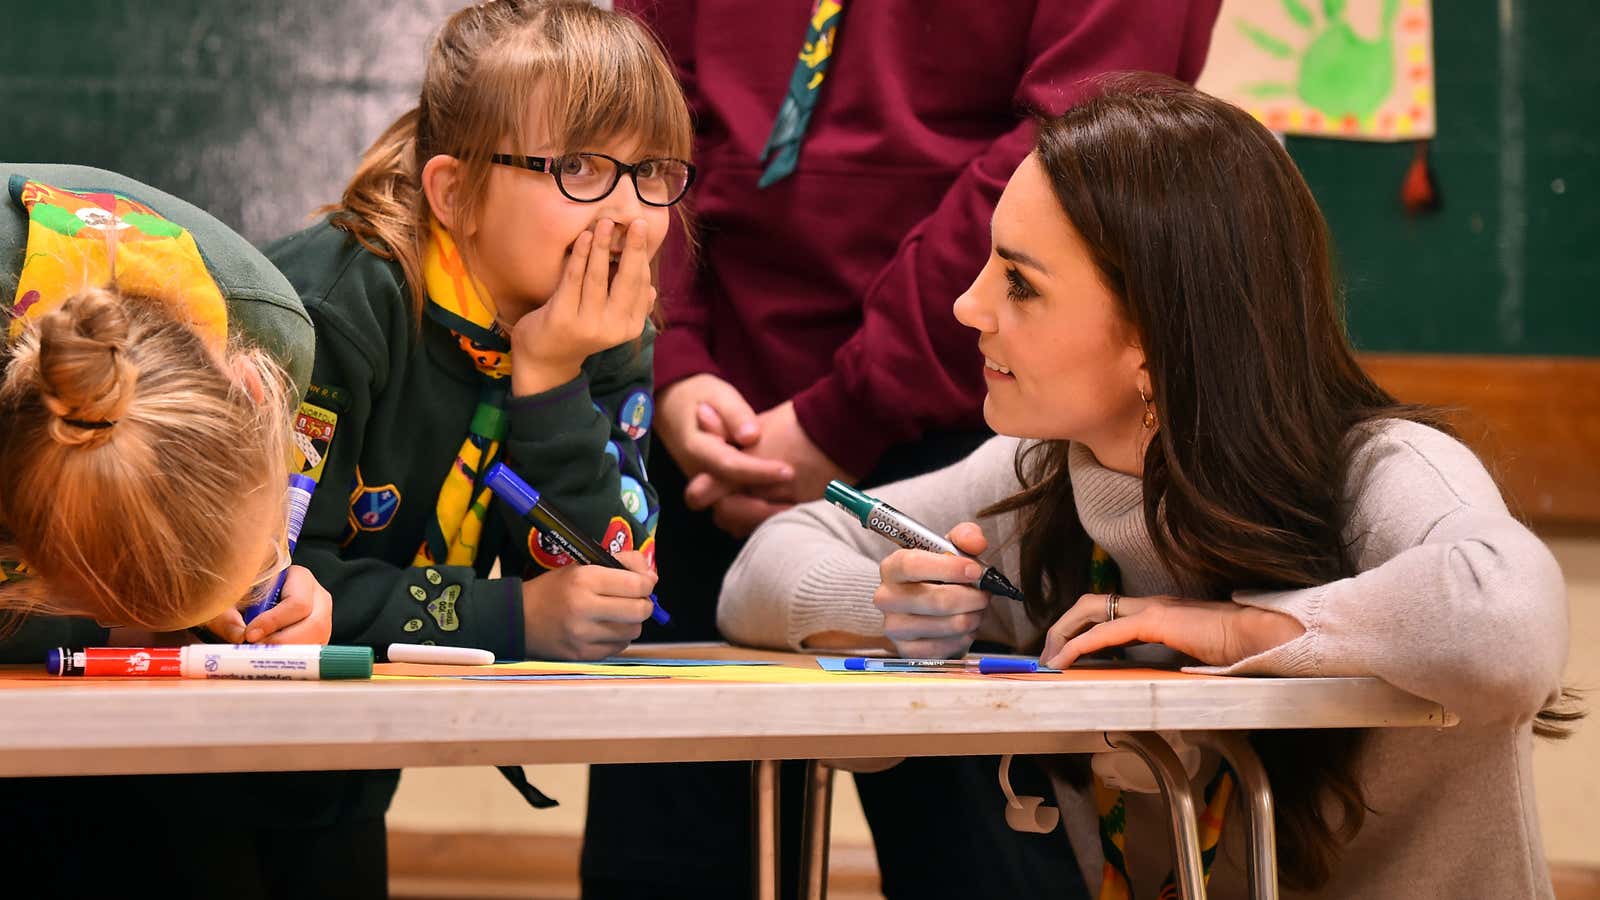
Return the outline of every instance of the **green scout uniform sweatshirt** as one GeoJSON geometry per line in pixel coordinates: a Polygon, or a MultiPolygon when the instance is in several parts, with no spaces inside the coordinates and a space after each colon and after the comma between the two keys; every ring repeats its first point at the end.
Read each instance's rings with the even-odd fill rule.
{"type": "MultiPolygon", "coordinates": [[[[267,247],[267,255],[293,283],[316,325],[316,353],[312,381],[297,429],[315,450],[305,467],[318,481],[294,558],[311,571],[334,596],[334,643],[370,645],[381,653],[391,641],[486,648],[505,660],[525,657],[522,582],[547,570],[537,559],[553,561],[520,518],[496,497],[490,504],[475,566],[413,566],[447,472],[455,464],[476,409],[483,379],[451,331],[425,317],[419,325],[401,267],[365,249],[347,233],[326,220],[267,247]],[[486,577],[497,558],[505,577],[486,577]]],[[[650,395],[654,331],[648,327],[641,339],[588,357],[577,379],[537,395],[506,397],[508,430],[500,458],[580,528],[613,549],[651,550],[657,500],[644,475],[653,400],[650,395]]]]}
{"type": "MultiPolygon", "coordinates": [[[[28,236],[27,211],[11,200],[6,187],[15,175],[67,190],[116,192],[137,201],[191,232],[209,272],[227,303],[230,334],[240,335],[269,352],[294,380],[297,392],[303,392],[309,381],[314,341],[311,322],[291,284],[254,247],[221,222],[192,204],[128,177],[100,169],[71,165],[0,162],[0,301],[8,308],[14,294],[28,236]]],[[[43,663],[49,647],[104,645],[108,632],[90,620],[76,617],[30,616],[18,623],[0,624],[0,663],[43,663]]]]}

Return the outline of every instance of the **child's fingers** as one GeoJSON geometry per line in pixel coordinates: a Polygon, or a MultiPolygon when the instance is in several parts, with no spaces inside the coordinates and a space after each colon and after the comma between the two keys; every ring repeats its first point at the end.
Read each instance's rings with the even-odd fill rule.
{"type": "Polygon", "coordinates": [[[553,316],[559,312],[566,312],[568,307],[575,309],[580,305],[585,274],[594,237],[593,231],[584,231],[575,240],[563,269],[561,280],[554,294],[546,305],[547,315],[553,316]]]}
{"type": "Polygon", "coordinates": [[[600,660],[619,655],[623,651],[630,645],[631,640],[584,643],[577,646],[573,658],[579,660],[600,660]]]}
{"type": "Polygon", "coordinates": [[[610,219],[602,219],[594,229],[587,256],[580,302],[577,312],[579,316],[596,315],[604,310],[609,292],[610,264],[610,251],[615,225],[610,219]]]}
{"type": "Polygon", "coordinates": [[[616,279],[613,285],[614,299],[625,301],[629,323],[642,322],[649,314],[655,298],[650,279],[646,222],[641,218],[633,221],[628,226],[626,240],[616,279]]]}
{"type": "Polygon", "coordinates": [[[237,609],[229,609],[224,612],[209,622],[205,626],[208,630],[227,641],[238,643],[243,643],[246,630],[241,611],[237,609]]]}
{"type": "MultiPolygon", "coordinates": [[[[281,633],[302,622],[313,622],[313,631],[324,627],[331,628],[331,600],[312,574],[302,566],[291,566],[287,571],[284,584],[277,605],[261,614],[250,622],[245,633],[245,641],[251,643],[269,641],[273,643],[292,643],[281,633]]],[[[295,629],[296,634],[305,635],[306,629],[295,629]]]]}
{"type": "Polygon", "coordinates": [[[648,559],[641,553],[637,551],[624,551],[615,554],[614,557],[631,571],[653,577],[654,573],[650,566],[648,559]]]}
{"type": "Polygon", "coordinates": [[[573,637],[576,642],[589,644],[604,643],[627,643],[638,638],[642,632],[642,622],[619,622],[591,620],[576,625],[573,629],[573,637]]]}
{"type": "Polygon", "coordinates": [[[322,645],[328,643],[331,633],[331,620],[310,616],[250,642],[269,644],[311,644],[322,645]]]}
{"type": "MultiPolygon", "coordinates": [[[[585,622],[595,626],[637,626],[650,617],[654,607],[648,599],[648,588],[643,598],[636,595],[628,596],[594,595],[584,605],[581,614],[585,622]]],[[[616,628],[608,632],[619,634],[625,632],[627,628],[616,628]]],[[[644,578],[636,573],[625,573],[637,578],[644,578]]],[[[654,577],[643,583],[654,584],[654,577]]]]}

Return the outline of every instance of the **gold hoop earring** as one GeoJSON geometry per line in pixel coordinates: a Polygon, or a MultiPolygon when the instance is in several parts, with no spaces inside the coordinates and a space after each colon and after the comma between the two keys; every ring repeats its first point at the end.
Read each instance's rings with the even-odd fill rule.
{"type": "Polygon", "coordinates": [[[1152,402],[1152,398],[1146,394],[1144,389],[1141,386],[1138,390],[1139,396],[1145,407],[1142,419],[1143,428],[1148,429],[1153,429],[1157,426],[1158,420],[1152,402]]]}

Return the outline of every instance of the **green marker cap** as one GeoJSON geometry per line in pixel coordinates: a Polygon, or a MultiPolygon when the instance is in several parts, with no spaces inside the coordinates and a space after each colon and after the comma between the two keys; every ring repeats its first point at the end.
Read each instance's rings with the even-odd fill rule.
{"type": "Polygon", "coordinates": [[[824,496],[826,500],[854,515],[865,525],[872,510],[879,505],[880,501],[842,482],[835,480],[826,485],[824,496]]]}
{"type": "Polygon", "coordinates": [[[319,655],[319,678],[325,680],[367,679],[372,677],[374,661],[374,653],[371,647],[339,646],[323,646],[319,655]]]}

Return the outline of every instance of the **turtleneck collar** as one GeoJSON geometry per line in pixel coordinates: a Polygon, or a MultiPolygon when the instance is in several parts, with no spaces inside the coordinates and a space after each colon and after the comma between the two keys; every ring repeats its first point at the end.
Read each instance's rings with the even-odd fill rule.
{"type": "Polygon", "coordinates": [[[1078,515],[1088,535],[1116,561],[1121,573],[1123,593],[1134,596],[1159,594],[1182,595],[1181,589],[1159,560],[1144,521],[1142,482],[1140,478],[1111,470],[1101,464],[1086,445],[1073,441],[1068,450],[1068,468],[1078,515]]]}

